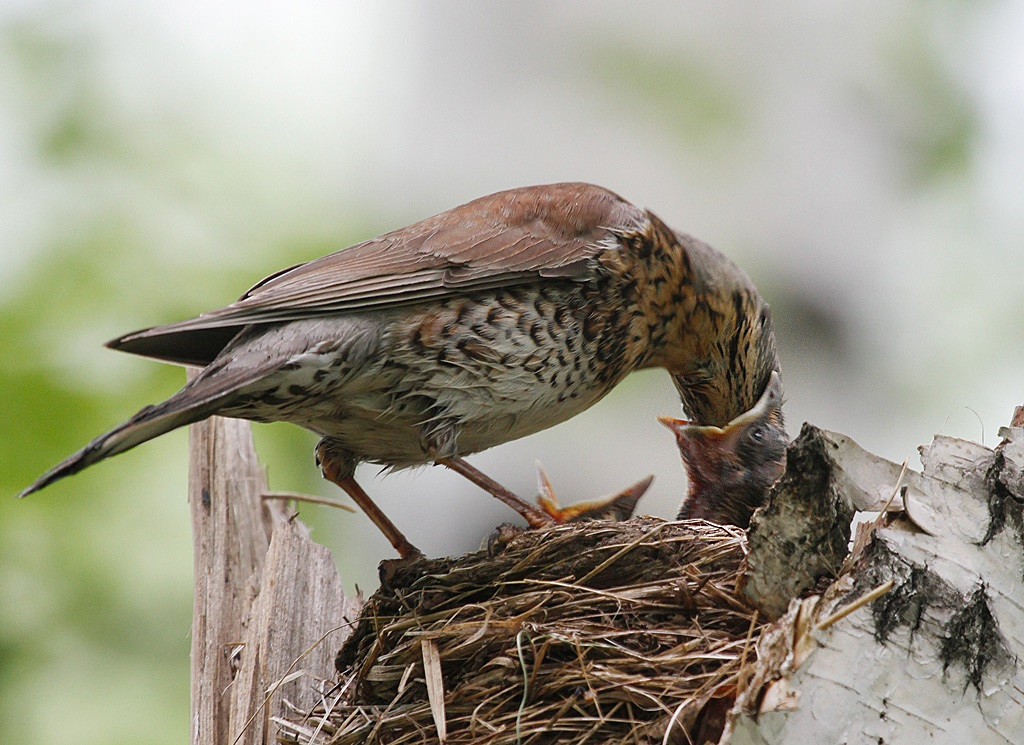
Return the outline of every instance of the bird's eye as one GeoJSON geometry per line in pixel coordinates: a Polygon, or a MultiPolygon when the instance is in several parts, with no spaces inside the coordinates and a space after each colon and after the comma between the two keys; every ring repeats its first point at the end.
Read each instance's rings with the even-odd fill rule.
{"type": "Polygon", "coordinates": [[[754,440],[758,441],[762,441],[764,437],[764,432],[761,427],[757,427],[752,431],[751,435],[754,440]]]}

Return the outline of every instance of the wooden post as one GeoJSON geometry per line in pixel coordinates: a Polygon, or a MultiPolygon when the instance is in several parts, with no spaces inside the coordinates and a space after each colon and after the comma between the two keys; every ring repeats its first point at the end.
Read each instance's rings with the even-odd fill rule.
{"type": "Polygon", "coordinates": [[[346,599],[334,562],[328,550],[310,540],[306,527],[288,514],[283,503],[261,499],[267,490],[265,474],[256,461],[249,422],[214,417],[191,427],[189,497],[193,525],[195,594],[192,631],[190,740],[194,745],[273,742],[276,729],[272,719],[286,713],[286,702],[309,709],[317,699],[313,685],[332,667],[333,657],[348,632],[347,619],[354,619],[360,605],[356,599],[346,599]]]}

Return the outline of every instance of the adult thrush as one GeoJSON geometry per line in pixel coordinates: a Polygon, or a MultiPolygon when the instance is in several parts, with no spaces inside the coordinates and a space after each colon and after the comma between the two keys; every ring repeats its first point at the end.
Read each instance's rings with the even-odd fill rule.
{"type": "Polygon", "coordinates": [[[722,427],[695,424],[685,420],[661,417],[660,421],[674,432],[689,479],[689,493],[680,510],[677,519],[701,518],[714,522],[748,527],[753,511],[764,503],[770,488],[785,470],[787,439],[782,416],[782,387],[778,372],[773,372],[764,393],[754,406],[722,427]]]}
{"type": "Polygon", "coordinates": [[[204,369],[178,392],[99,437],[39,478],[22,496],[170,430],[214,415],[295,423],[322,436],[316,455],[324,476],[346,490],[404,557],[417,552],[353,479],[356,465],[365,460],[398,469],[434,462],[456,470],[521,513],[532,527],[556,521],[473,468],[463,456],[548,428],[590,407],[633,370],[662,366],[670,372],[687,413],[696,423],[722,426],[757,403],[778,363],[768,307],[746,274],[722,254],[602,188],[577,182],[514,189],[486,196],[417,223],[268,276],[232,304],[188,320],[131,333],[107,343],[110,348],[204,369]]]}

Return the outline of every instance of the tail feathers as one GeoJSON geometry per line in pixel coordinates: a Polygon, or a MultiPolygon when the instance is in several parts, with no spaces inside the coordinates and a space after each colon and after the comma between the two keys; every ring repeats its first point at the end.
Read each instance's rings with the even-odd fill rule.
{"type": "Polygon", "coordinates": [[[75,474],[93,464],[118,454],[179,427],[199,421],[214,413],[220,402],[220,396],[213,400],[205,397],[197,401],[191,390],[187,387],[161,404],[145,407],[129,420],[93,440],[83,448],[49,470],[20,493],[18,497],[24,497],[68,476],[75,474]]]}

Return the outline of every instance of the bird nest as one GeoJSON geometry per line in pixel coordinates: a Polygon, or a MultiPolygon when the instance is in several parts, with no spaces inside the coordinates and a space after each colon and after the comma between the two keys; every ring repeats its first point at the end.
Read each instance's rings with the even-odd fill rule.
{"type": "Polygon", "coordinates": [[[626,522],[582,523],[517,534],[497,550],[396,565],[381,590],[369,599],[337,659],[338,683],[315,710],[278,723],[280,741],[340,745],[370,742],[401,744],[428,742],[467,743],[629,742],[642,743],[717,741],[726,716],[756,655],[754,643],[761,626],[754,611],[737,596],[735,585],[746,549],[743,531],[700,521],[668,522],[653,518],[636,518],[626,522]]]}

